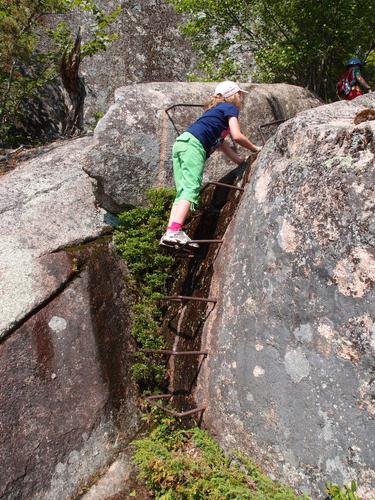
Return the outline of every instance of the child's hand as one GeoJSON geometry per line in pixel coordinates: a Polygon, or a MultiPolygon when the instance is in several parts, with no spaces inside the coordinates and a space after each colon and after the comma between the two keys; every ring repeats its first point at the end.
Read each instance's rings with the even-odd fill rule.
{"type": "Polygon", "coordinates": [[[262,147],[260,146],[256,146],[255,144],[255,149],[252,151],[255,153],[259,153],[262,149],[262,147]]]}

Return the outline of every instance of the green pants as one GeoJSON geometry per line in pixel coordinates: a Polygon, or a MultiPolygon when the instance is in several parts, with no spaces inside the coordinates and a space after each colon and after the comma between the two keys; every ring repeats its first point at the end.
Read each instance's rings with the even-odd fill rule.
{"type": "Polygon", "coordinates": [[[201,142],[188,132],[184,132],[177,139],[173,147],[173,170],[177,193],[174,204],[183,199],[191,202],[191,209],[194,210],[197,204],[201,188],[204,165],[206,158],[206,152],[201,142]]]}

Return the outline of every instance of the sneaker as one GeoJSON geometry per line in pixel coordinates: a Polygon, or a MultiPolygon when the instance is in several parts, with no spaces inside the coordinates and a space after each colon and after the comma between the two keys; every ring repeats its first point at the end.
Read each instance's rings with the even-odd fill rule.
{"type": "Polygon", "coordinates": [[[160,245],[172,247],[175,246],[183,246],[193,248],[199,248],[199,245],[196,243],[188,243],[192,241],[183,230],[175,231],[167,230],[162,237],[160,241],[160,245]]]}

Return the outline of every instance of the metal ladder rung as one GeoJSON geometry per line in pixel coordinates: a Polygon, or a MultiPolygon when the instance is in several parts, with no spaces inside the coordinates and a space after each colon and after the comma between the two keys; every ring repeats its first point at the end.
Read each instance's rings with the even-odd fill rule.
{"type": "Polygon", "coordinates": [[[169,399],[173,397],[173,394],[161,394],[163,395],[149,396],[144,398],[150,405],[155,406],[169,414],[176,417],[180,418],[192,415],[197,413],[201,413],[205,411],[206,407],[204,406],[199,407],[189,410],[182,412],[178,412],[165,407],[155,401],[159,399],[169,399]]]}
{"type": "Polygon", "coordinates": [[[158,349],[139,349],[138,353],[139,352],[146,353],[152,353],[169,355],[182,356],[187,355],[185,356],[202,355],[205,357],[209,356],[207,351],[177,351],[158,349]]]}
{"type": "Polygon", "coordinates": [[[168,246],[168,248],[176,249],[177,250],[182,249],[197,250],[197,248],[189,248],[189,245],[191,245],[191,243],[204,244],[218,244],[223,243],[224,239],[197,239],[195,240],[190,240],[183,244],[177,243],[165,245],[164,243],[164,246],[168,246]]]}
{"type": "Polygon", "coordinates": [[[259,132],[260,132],[263,144],[263,146],[266,142],[266,139],[263,133],[263,128],[274,125],[278,125],[286,121],[285,119],[278,119],[280,120],[276,120],[269,122],[263,124],[258,127],[259,132]]]}
{"type": "Polygon", "coordinates": [[[216,181],[208,181],[202,188],[200,192],[201,195],[209,186],[214,185],[227,188],[230,189],[232,189],[240,191],[244,191],[244,188],[232,185],[233,184],[229,184],[216,181]]]}
{"type": "Polygon", "coordinates": [[[208,244],[222,244],[224,240],[222,239],[193,239],[195,240],[190,240],[183,244],[178,243],[170,244],[163,244],[163,247],[172,250],[174,250],[176,254],[188,251],[192,252],[189,254],[184,254],[187,256],[199,256],[199,253],[196,252],[199,251],[199,247],[192,247],[190,244],[195,243],[199,245],[208,244]]]}
{"type": "Polygon", "coordinates": [[[214,185],[236,190],[244,192],[244,188],[235,186],[230,184],[214,181],[210,181],[206,184],[210,185],[214,185]]]}
{"type": "Polygon", "coordinates": [[[181,302],[188,301],[199,301],[204,302],[217,303],[217,299],[212,298],[208,298],[191,296],[181,296],[177,295],[179,296],[167,296],[159,298],[158,300],[169,301],[177,301],[181,302]]]}
{"type": "Polygon", "coordinates": [[[218,244],[223,243],[224,240],[222,239],[201,239],[199,240],[191,240],[182,245],[179,245],[183,248],[190,247],[188,246],[192,243],[203,244],[218,244]]]}

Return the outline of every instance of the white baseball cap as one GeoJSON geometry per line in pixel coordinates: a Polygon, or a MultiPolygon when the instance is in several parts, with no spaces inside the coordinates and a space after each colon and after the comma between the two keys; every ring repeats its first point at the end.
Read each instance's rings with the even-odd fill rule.
{"type": "Polygon", "coordinates": [[[248,92],[240,88],[238,84],[232,81],[223,81],[216,86],[215,90],[214,95],[221,95],[225,98],[227,98],[237,93],[237,92],[248,93],[248,92]]]}

